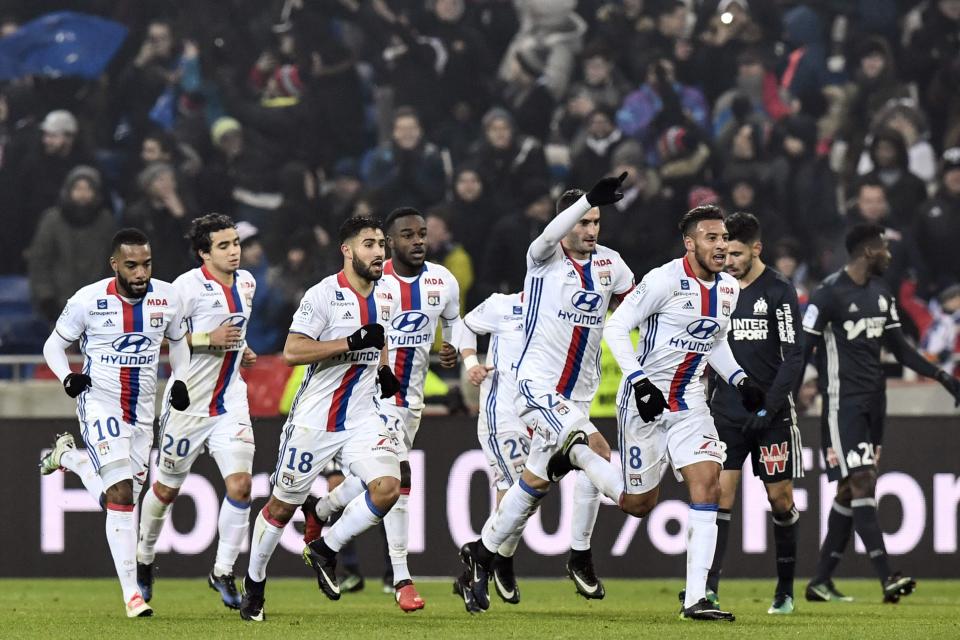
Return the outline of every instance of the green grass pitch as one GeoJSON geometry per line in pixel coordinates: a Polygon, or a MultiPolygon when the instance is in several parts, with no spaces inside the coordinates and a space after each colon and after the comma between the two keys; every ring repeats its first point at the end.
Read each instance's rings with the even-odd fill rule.
{"type": "Polygon", "coordinates": [[[605,640],[609,638],[697,638],[701,640],[720,638],[800,638],[821,639],[960,638],[960,581],[921,580],[918,591],[897,605],[881,605],[879,584],[871,580],[840,580],[837,587],[858,599],[855,603],[838,604],[808,603],[801,597],[794,615],[775,618],[766,614],[774,582],[769,580],[727,580],[722,586],[722,605],[737,614],[735,623],[699,623],[677,620],[679,580],[606,580],[607,596],[603,601],[586,601],[574,595],[573,584],[563,580],[521,580],[522,604],[514,606],[504,604],[494,595],[490,612],[475,616],[466,615],[461,601],[451,593],[451,580],[419,581],[418,586],[428,605],[424,611],[404,615],[374,581],[360,594],[345,594],[338,603],[326,600],[311,579],[272,579],[268,585],[266,605],[267,621],[258,624],[241,622],[237,612],[225,609],[203,579],[162,579],[155,584],[155,618],[126,620],[117,583],[109,579],[0,579],[0,638],[90,638],[96,640],[214,638],[309,638],[322,640],[424,638],[470,638],[478,640],[573,638],[580,640],[605,640]]]}

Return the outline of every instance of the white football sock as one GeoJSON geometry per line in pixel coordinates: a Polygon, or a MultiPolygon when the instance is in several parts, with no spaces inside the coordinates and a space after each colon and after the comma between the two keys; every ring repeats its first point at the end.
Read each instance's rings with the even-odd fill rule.
{"type": "Polygon", "coordinates": [[[584,551],[590,549],[592,534],[595,526],[600,504],[600,492],[584,471],[577,474],[574,490],[573,505],[571,549],[584,551]]]}
{"type": "Polygon", "coordinates": [[[247,573],[254,582],[263,582],[266,578],[266,567],[279,542],[285,525],[269,517],[266,506],[258,515],[255,521],[251,543],[249,564],[247,573]]]}
{"type": "Polygon", "coordinates": [[[344,481],[328,494],[318,500],[315,511],[319,519],[326,521],[330,519],[332,515],[341,511],[358,496],[364,493],[365,489],[361,480],[356,476],[350,475],[345,477],[344,481]]]}
{"type": "Polygon", "coordinates": [[[507,558],[512,557],[515,553],[523,534],[522,528],[521,530],[508,536],[504,542],[500,546],[497,551],[498,555],[507,558]]]}
{"type": "Polygon", "coordinates": [[[104,491],[101,478],[97,473],[89,459],[89,457],[86,453],[76,449],[72,449],[63,453],[61,457],[61,466],[76,474],[81,480],[85,488],[97,504],[102,504],[101,501],[104,491]]]}
{"type": "Polygon", "coordinates": [[[620,497],[623,492],[623,481],[619,469],[585,445],[574,445],[570,451],[570,460],[585,473],[598,489],[615,503],[619,504],[620,497]]]}
{"type": "Polygon", "coordinates": [[[162,530],[172,503],[161,500],[152,486],[142,501],[140,517],[140,528],[139,543],[137,549],[137,562],[144,564],[154,563],[156,542],[162,530]]]}
{"type": "Polygon", "coordinates": [[[135,594],[139,593],[136,577],[136,556],[137,538],[136,523],[134,519],[133,505],[119,505],[108,503],[106,511],[105,528],[107,541],[112,555],[122,591],[124,602],[128,602],[135,594]]]}
{"type": "Polygon", "coordinates": [[[688,514],[687,549],[686,589],[684,604],[684,608],[690,607],[701,599],[705,597],[706,578],[713,561],[717,538],[717,504],[691,504],[688,514]]]}
{"type": "Polygon", "coordinates": [[[409,517],[407,508],[410,495],[402,493],[392,508],[383,518],[384,527],[389,549],[390,560],[393,568],[394,584],[411,578],[407,562],[408,536],[409,517]]]}
{"type": "Polygon", "coordinates": [[[492,552],[496,552],[511,535],[521,534],[529,518],[538,506],[540,501],[547,493],[537,491],[528,485],[521,479],[510,488],[503,497],[496,511],[488,518],[482,530],[481,539],[485,547],[492,552]]]}
{"type": "Polygon", "coordinates": [[[340,517],[322,538],[331,550],[338,552],[345,544],[364,531],[380,522],[385,515],[373,504],[368,491],[364,491],[361,495],[356,496],[347,506],[340,517]]]}
{"type": "Polygon", "coordinates": [[[250,502],[242,503],[225,497],[221,506],[218,523],[218,532],[219,538],[214,570],[214,576],[233,575],[234,565],[249,528],[250,502]]]}

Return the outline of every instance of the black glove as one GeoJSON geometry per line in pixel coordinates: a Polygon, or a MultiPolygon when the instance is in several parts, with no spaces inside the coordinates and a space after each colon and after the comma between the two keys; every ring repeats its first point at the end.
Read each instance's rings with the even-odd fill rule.
{"type": "Polygon", "coordinates": [[[586,195],[586,199],[592,207],[612,204],[622,199],[624,196],[619,190],[628,173],[624,171],[618,178],[612,177],[605,177],[598,181],[586,195]]]}
{"type": "Polygon", "coordinates": [[[755,413],[764,408],[765,398],[765,392],[749,378],[745,378],[736,386],[740,393],[743,407],[750,413],[755,413]]]}
{"type": "Polygon", "coordinates": [[[669,406],[660,390],[647,378],[644,378],[632,386],[634,387],[636,405],[640,416],[644,422],[651,422],[663,413],[669,406]]]}
{"type": "Polygon", "coordinates": [[[172,385],[170,395],[170,403],[173,408],[179,411],[183,411],[188,408],[190,404],[190,400],[187,388],[184,382],[179,380],[175,380],[172,385]]]}
{"type": "Polygon", "coordinates": [[[743,423],[741,426],[741,432],[745,434],[749,432],[759,432],[771,427],[773,415],[762,409],[759,413],[750,415],[743,423]]]}
{"type": "Polygon", "coordinates": [[[351,335],[347,337],[348,347],[349,351],[354,351],[366,349],[372,347],[379,349],[383,348],[385,344],[385,337],[383,325],[378,324],[368,324],[363,326],[351,335]]]}
{"type": "Polygon", "coordinates": [[[64,380],[63,384],[65,391],[71,398],[75,398],[86,389],[92,386],[91,378],[87,375],[82,373],[69,373],[64,380]]]}
{"type": "Polygon", "coordinates": [[[959,380],[943,370],[939,370],[935,379],[955,398],[955,406],[960,406],[960,380],[959,380]]]}
{"type": "Polygon", "coordinates": [[[381,393],[380,398],[385,399],[395,395],[402,389],[399,381],[395,376],[391,368],[386,365],[381,365],[378,369],[378,379],[380,386],[381,393]]]}

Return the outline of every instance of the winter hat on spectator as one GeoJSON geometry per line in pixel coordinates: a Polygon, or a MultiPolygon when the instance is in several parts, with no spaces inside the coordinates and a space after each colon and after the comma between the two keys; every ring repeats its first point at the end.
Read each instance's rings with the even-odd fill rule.
{"type": "Polygon", "coordinates": [[[620,145],[614,152],[611,157],[611,166],[614,167],[625,165],[643,168],[646,164],[642,147],[639,143],[633,140],[627,140],[620,145]]]}
{"type": "Polygon", "coordinates": [[[692,209],[698,206],[709,204],[717,204],[720,200],[719,194],[711,188],[704,186],[692,187],[688,195],[688,208],[692,209]]]}
{"type": "Polygon", "coordinates": [[[242,127],[239,121],[234,118],[227,116],[223,116],[214,121],[211,127],[211,139],[215,145],[219,145],[225,135],[231,132],[238,131],[242,131],[242,127]]]}
{"type": "Polygon", "coordinates": [[[241,221],[236,224],[236,228],[241,245],[245,243],[249,240],[258,236],[259,232],[258,228],[249,222],[247,221],[241,221]]]}
{"type": "Polygon", "coordinates": [[[289,64],[285,64],[276,69],[273,76],[276,86],[277,94],[280,96],[298,98],[302,94],[303,86],[298,69],[295,65],[289,64]]]}
{"type": "Polygon", "coordinates": [[[157,178],[166,173],[174,173],[174,169],[170,164],[163,162],[153,162],[146,166],[137,177],[138,185],[142,191],[146,192],[157,178]]]}
{"type": "Polygon", "coordinates": [[[693,130],[680,126],[672,126],[665,131],[658,140],[658,148],[660,155],[663,160],[667,160],[684,157],[696,150],[700,142],[699,138],[693,130]]]}
{"type": "Polygon", "coordinates": [[[93,190],[99,194],[102,182],[101,176],[98,170],[93,167],[86,165],[79,165],[70,170],[63,182],[60,195],[63,202],[69,201],[70,191],[76,182],[80,180],[86,180],[90,185],[93,190]]]}
{"type": "Polygon", "coordinates": [[[960,147],[952,147],[944,151],[942,155],[942,171],[944,174],[955,169],[960,169],[960,147]]]}
{"type": "Polygon", "coordinates": [[[333,178],[352,178],[358,180],[360,179],[360,170],[357,161],[353,158],[349,157],[345,157],[337,160],[334,165],[332,174],[333,178]]]}
{"type": "Polygon", "coordinates": [[[77,121],[73,114],[66,110],[56,110],[48,113],[40,125],[40,129],[44,132],[49,133],[65,134],[76,135],[78,128],[77,121]]]}
{"type": "Polygon", "coordinates": [[[487,129],[494,120],[501,119],[506,120],[511,129],[515,129],[515,122],[511,113],[507,110],[501,107],[493,107],[487,111],[482,120],[482,125],[484,129],[487,129]]]}

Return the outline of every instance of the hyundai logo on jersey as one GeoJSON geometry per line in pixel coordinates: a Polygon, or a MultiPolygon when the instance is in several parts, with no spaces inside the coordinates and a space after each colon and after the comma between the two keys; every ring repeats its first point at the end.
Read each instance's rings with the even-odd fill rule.
{"type": "Polygon", "coordinates": [[[688,334],[697,339],[702,340],[706,340],[714,336],[720,330],[720,326],[716,321],[708,319],[699,319],[687,325],[687,330],[688,334]]]}
{"type": "Polygon", "coordinates": [[[235,315],[227,318],[223,320],[220,324],[220,326],[231,326],[239,328],[242,328],[245,322],[245,318],[240,315],[235,315]]]}
{"type": "Polygon", "coordinates": [[[603,296],[598,292],[582,291],[575,292],[571,299],[571,303],[577,310],[590,313],[597,311],[603,302],[603,296]]]}
{"type": "Polygon", "coordinates": [[[423,330],[429,323],[429,318],[426,314],[416,311],[407,311],[397,316],[392,322],[393,329],[405,333],[415,333],[423,330]]]}
{"type": "Polygon", "coordinates": [[[114,340],[112,344],[115,351],[122,353],[138,354],[147,349],[152,345],[152,340],[147,336],[142,334],[132,333],[123,335],[114,340]]]}

